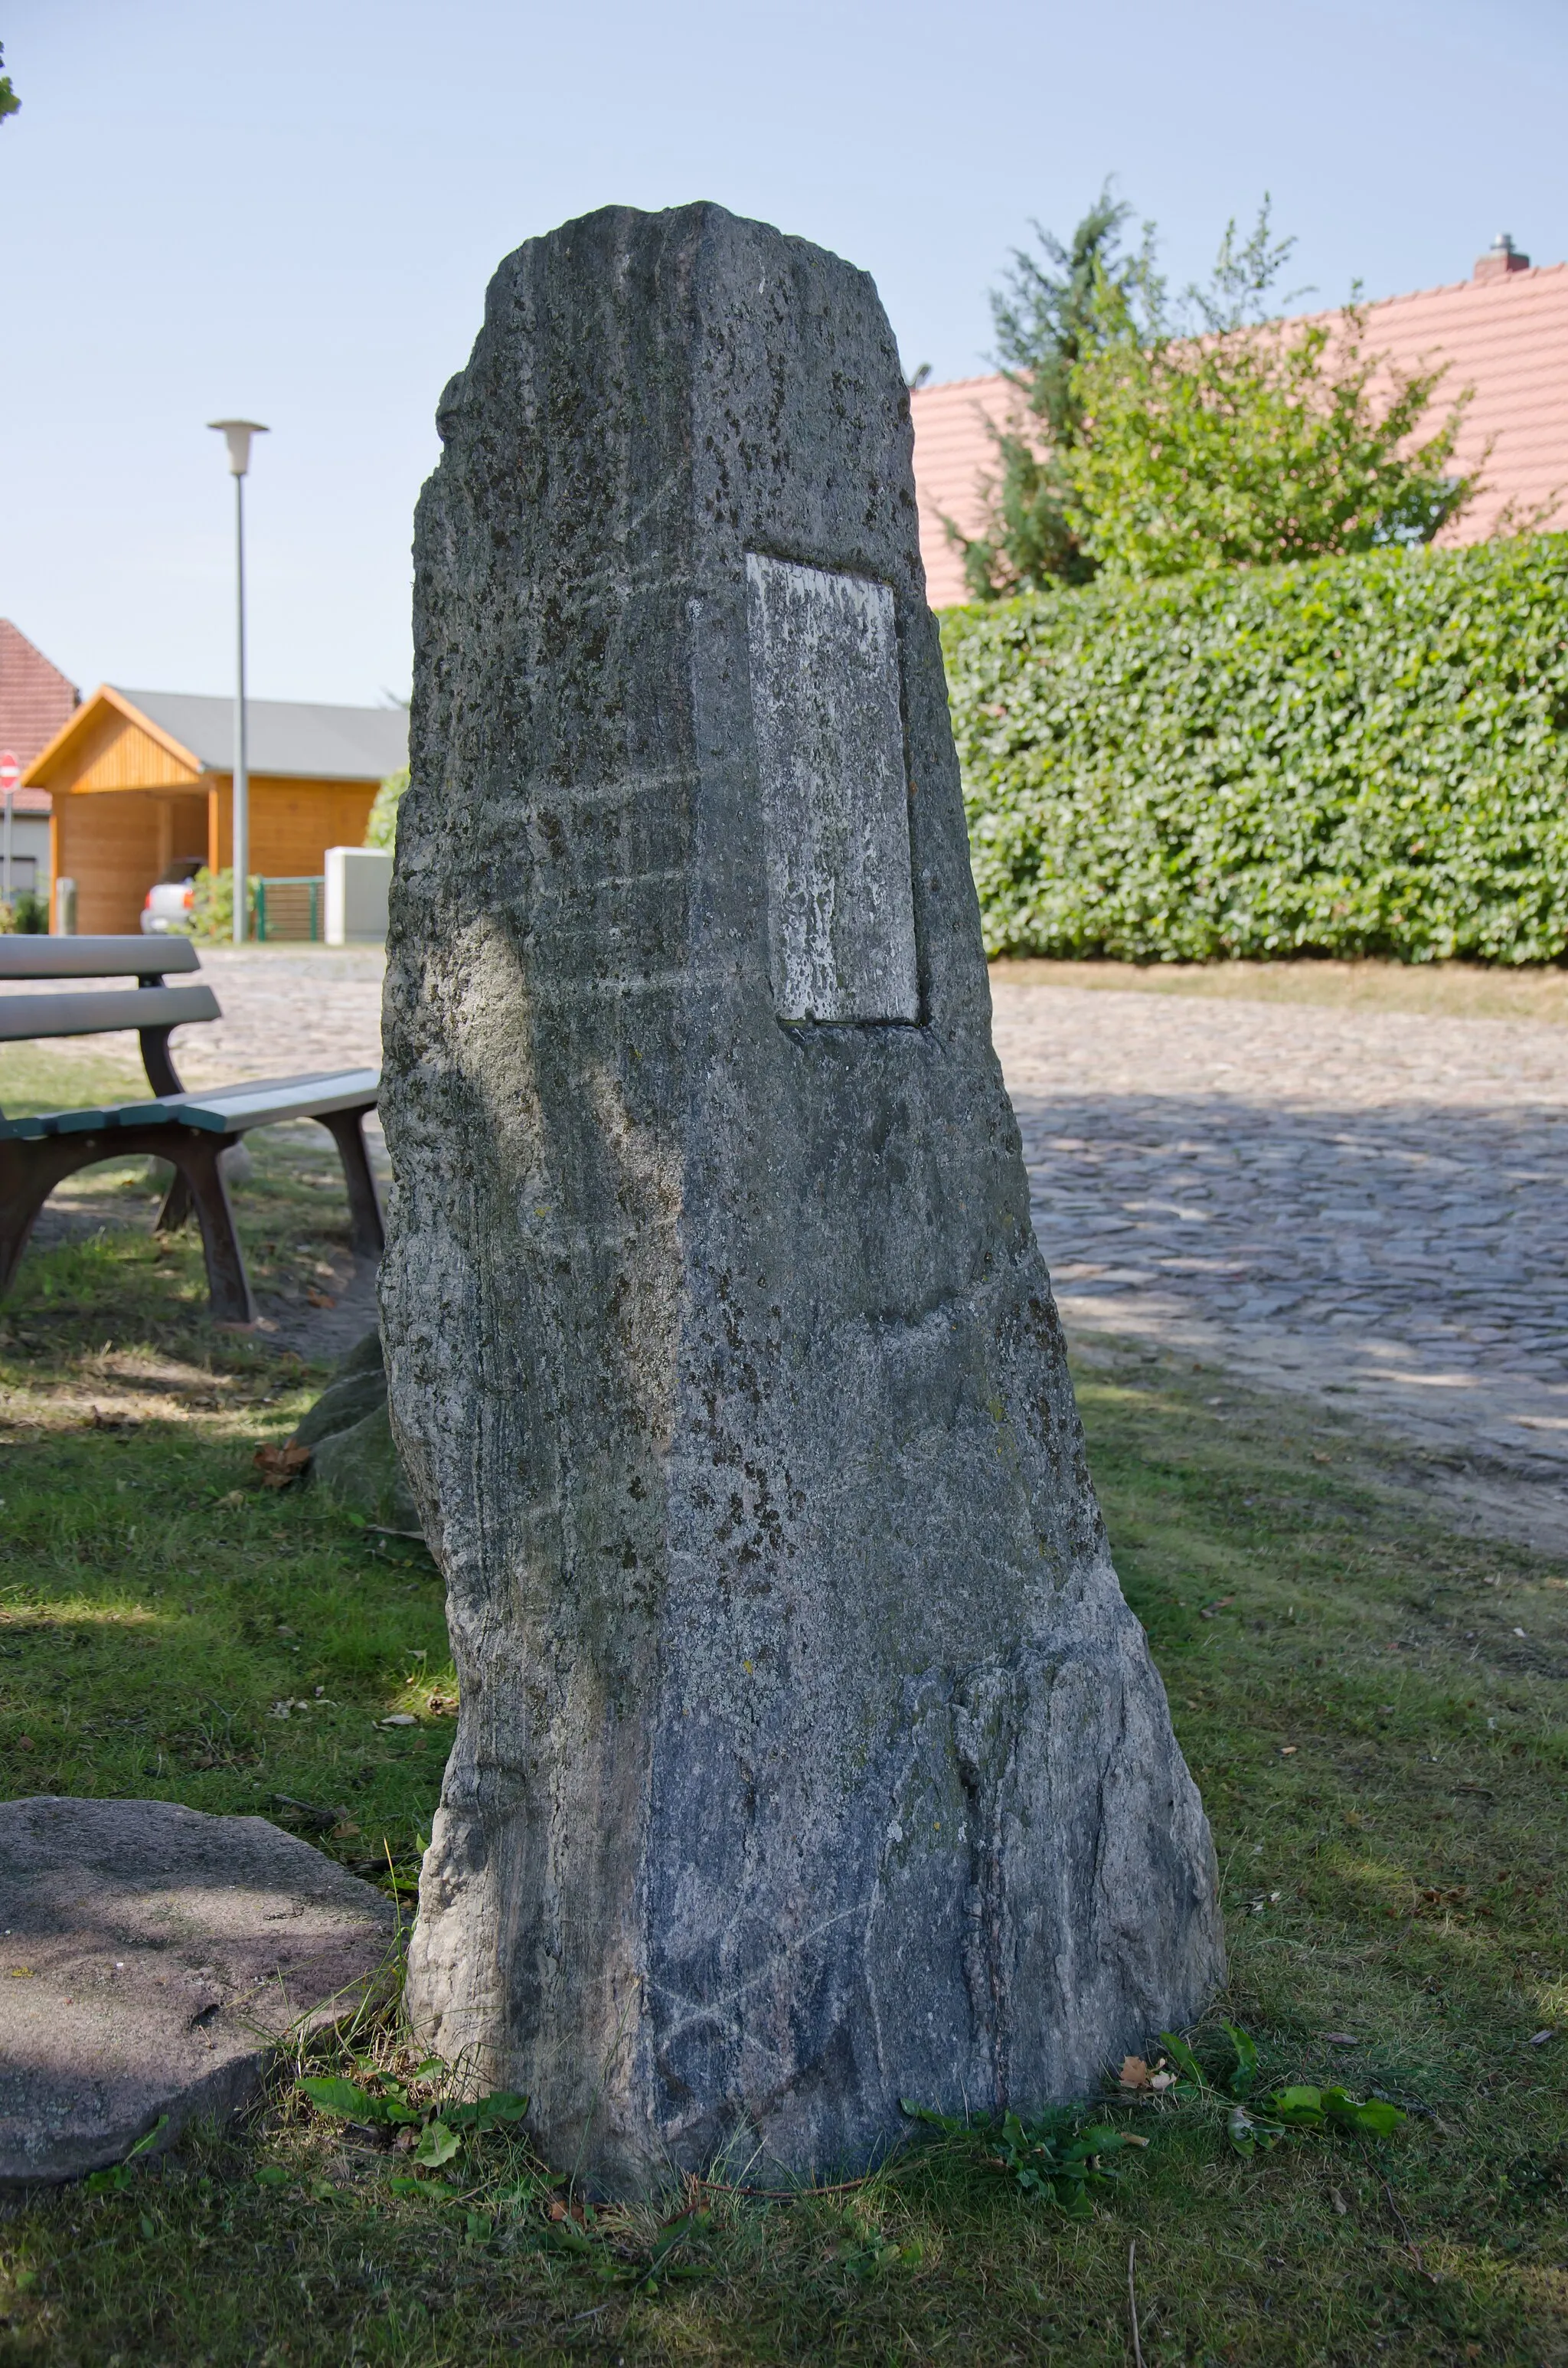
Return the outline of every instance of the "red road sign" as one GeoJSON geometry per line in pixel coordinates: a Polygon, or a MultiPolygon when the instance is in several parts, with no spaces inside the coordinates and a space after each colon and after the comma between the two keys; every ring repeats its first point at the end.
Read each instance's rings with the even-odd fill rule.
{"type": "Polygon", "coordinates": [[[21,768],[18,758],[12,751],[0,752],[0,793],[13,791],[18,785],[21,768]]]}

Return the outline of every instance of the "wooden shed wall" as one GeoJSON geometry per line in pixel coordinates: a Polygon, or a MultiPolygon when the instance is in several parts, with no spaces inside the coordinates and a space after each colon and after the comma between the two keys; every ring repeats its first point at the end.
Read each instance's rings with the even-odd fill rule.
{"type": "MultiPolygon", "coordinates": [[[[146,891],[173,858],[197,854],[220,870],[232,862],[232,785],[227,776],[208,776],[202,786],[165,790],[110,789],[100,781],[54,796],[54,874],[74,877],[77,885],[77,928],[83,934],[129,934],[137,931],[146,891]]],[[[257,777],[250,784],[250,871],[266,876],[321,876],[329,845],[360,846],[378,784],[257,777]]],[[[112,758],[131,734],[126,732],[104,752],[112,758]]]]}
{"type": "MultiPolygon", "coordinates": [[[[361,846],[378,783],[312,780],[253,774],[250,780],[249,870],[254,876],[321,876],[328,846],[361,846]]],[[[209,807],[214,829],[208,840],[210,863],[222,870],[233,860],[231,776],[210,776],[215,793],[209,807]]]]}
{"type": "Polygon", "coordinates": [[[53,869],[55,879],[67,875],[76,882],[76,927],[81,934],[134,934],[139,928],[143,897],[162,866],[159,856],[167,827],[163,801],[151,791],[55,797],[53,810],[53,869]]]}

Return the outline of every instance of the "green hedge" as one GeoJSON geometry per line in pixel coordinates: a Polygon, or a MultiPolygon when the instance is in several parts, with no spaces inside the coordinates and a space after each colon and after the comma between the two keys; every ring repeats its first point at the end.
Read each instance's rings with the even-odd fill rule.
{"type": "Polygon", "coordinates": [[[1415,962],[1455,956],[1504,963],[1560,960],[1568,950],[1568,534],[1447,551],[1401,551],[1251,572],[1194,575],[1129,588],[1098,585],[947,613],[942,636],[987,945],[993,954],[1100,955],[1136,960],[1381,954],[1415,962]]]}

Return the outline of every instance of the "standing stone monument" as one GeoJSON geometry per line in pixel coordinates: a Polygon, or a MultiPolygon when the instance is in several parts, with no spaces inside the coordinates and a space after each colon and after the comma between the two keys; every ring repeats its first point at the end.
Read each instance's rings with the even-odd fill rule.
{"type": "Polygon", "coordinates": [[[999,1066],[937,638],[923,593],[906,388],[872,280],[812,245],[702,203],[656,215],[609,208],[525,245],[495,274],[472,359],[441,399],[442,457],[418,512],[412,785],[402,810],[387,981],[385,1119],[397,1184],[381,1298],[395,1432],[448,1591],[462,1715],[422,1882],[407,1993],[417,2029],[479,2078],[528,2090],[544,2146],[612,2188],[740,2149],[801,2175],[867,2162],[904,2130],[901,2097],[945,2109],[1034,2107],[1094,2088],[1108,2059],[1199,2010],[1223,1974],[1213,1850],[1145,1643],[1112,1571],[999,1066]]]}

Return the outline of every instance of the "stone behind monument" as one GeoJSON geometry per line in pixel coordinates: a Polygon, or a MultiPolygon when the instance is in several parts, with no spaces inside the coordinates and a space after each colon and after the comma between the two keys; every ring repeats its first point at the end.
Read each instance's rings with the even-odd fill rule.
{"type": "Polygon", "coordinates": [[[332,1383],[309,1409],[293,1434],[293,1444],[311,1448],[310,1478],[335,1502],[375,1529],[397,1535],[419,1537],[418,1515],[392,1440],[387,1404],[387,1384],[379,1330],[362,1337],[341,1362],[332,1383]]]}
{"type": "Polygon", "coordinates": [[[447,1588],[462,1713],[423,1876],[407,1993],[417,2028],[478,2079],[528,2089],[545,2148],[611,2188],[729,2157],[801,2175],[864,2165],[906,2129],[899,2102],[1026,2110],[1091,2089],[1122,2049],[1198,2012],[1223,1975],[1212,1848],[1145,1643],[1112,1571],[999,1066],[940,658],[919,561],[908,404],[894,342],[869,278],[802,241],[702,203],[657,215],[608,208],[524,245],[497,270],[472,360],[441,399],[442,456],[417,518],[412,781],[401,815],[386,991],[384,1118],[397,1183],[381,1301],[394,1429],[447,1588]]]}

